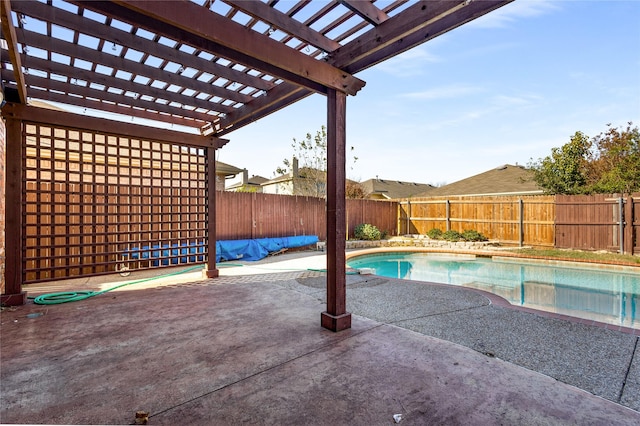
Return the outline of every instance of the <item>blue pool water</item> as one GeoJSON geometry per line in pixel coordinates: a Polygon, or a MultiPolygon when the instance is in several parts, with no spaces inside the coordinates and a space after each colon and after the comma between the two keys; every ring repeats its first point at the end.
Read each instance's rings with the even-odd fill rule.
{"type": "Polygon", "coordinates": [[[471,287],[491,292],[508,300],[511,304],[628,327],[640,328],[640,274],[627,268],[590,268],[584,264],[557,262],[552,264],[505,257],[484,258],[472,256],[460,256],[437,253],[385,253],[354,257],[348,260],[348,266],[355,269],[372,268],[374,274],[387,277],[440,283],[471,287]]]}

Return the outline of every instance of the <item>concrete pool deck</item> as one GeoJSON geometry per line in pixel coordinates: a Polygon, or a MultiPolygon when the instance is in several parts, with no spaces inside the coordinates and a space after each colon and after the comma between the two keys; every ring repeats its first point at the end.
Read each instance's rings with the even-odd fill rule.
{"type": "MultiPolygon", "coordinates": [[[[325,287],[323,254],[311,253],[288,253],[246,266],[220,268],[221,278],[198,281],[194,273],[139,283],[83,301],[49,306],[29,304],[2,312],[0,419],[2,423],[97,424],[132,424],[136,410],[149,412],[149,424],[394,424],[399,414],[400,424],[636,424],[640,423],[640,332],[624,332],[492,303],[497,299],[481,292],[464,288],[357,275],[347,275],[347,308],[353,315],[353,328],[336,334],[320,328],[320,314],[324,309],[325,287]]],[[[68,281],[46,286],[27,286],[30,295],[71,289],[68,281]]],[[[106,277],[73,283],[73,289],[100,289],[111,285],[106,277]]],[[[133,274],[129,279],[140,279],[144,274],[133,274]]]]}

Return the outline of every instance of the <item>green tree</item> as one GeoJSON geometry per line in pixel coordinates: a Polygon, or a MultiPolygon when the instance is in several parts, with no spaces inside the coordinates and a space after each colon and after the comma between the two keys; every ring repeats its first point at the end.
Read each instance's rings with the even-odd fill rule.
{"type": "Polygon", "coordinates": [[[591,156],[591,143],[586,135],[578,131],[571,137],[571,141],[559,148],[552,148],[551,155],[537,161],[530,161],[528,166],[533,172],[533,179],[546,193],[553,194],[577,194],[585,192],[586,185],[588,181],[589,171],[589,160],[591,156]]]}
{"type": "MultiPolygon", "coordinates": [[[[293,149],[293,159],[283,159],[283,166],[278,167],[275,172],[277,175],[294,174],[293,179],[294,195],[301,195],[318,197],[322,198],[326,196],[327,156],[327,137],[326,128],[324,125],[314,135],[307,133],[304,139],[298,140],[294,138],[291,146],[293,149]],[[294,172],[297,167],[297,174],[294,172]]],[[[358,182],[351,181],[347,181],[346,190],[346,194],[348,198],[363,198],[364,191],[358,182]]],[[[358,158],[352,155],[351,160],[352,164],[356,162],[358,158]]],[[[353,154],[354,147],[350,147],[350,153],[353,154]]]]}
{"type": "Polygon", "coordinates": [[[640,190],[640,132],[637,126],[633,129],[630,121],[626,128],[621,130],[610,126],[608,131],[604,132],[593,138],[593,144],[597,149],[591,164],[591,179],[590,192],[601,193],[629,193],[640,190]]]}
{"type": "Polygon", "coordinates": [[[533,180],[549,194],[560,194],[601,193],[605,194],[622,193],[629,193],[640,190],[640,130],[629,122],[626,128],[622,129],[612,127],[608,124],[609,129],[590,139],[581,132],[576,132],[569,142],[560,148],[553,148],[551,155],[535,162],[531,161],[528,166],[533,172],[533,180]]]}

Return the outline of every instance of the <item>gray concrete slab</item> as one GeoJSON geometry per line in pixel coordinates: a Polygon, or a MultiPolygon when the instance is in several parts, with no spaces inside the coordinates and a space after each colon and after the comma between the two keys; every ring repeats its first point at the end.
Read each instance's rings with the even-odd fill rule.
{"type": "Polygon", "coordinates": [[[255,375],[213,394],[197,398],[173,409],[158,414],[153,420],[163,424],[175,424],[187,419],[192,424],[388,425],[394,424],[394,415],[400,415],[402,425],[510,424],[527,425],[607,424],[633,424],[640,419],[639,414],[543,376],[497,359],[490,359],[466,348],[387,325],[383,325],[360,333],[283,364],[263,374],[255,375]]]}
{"type": "Polygon", "coordinates": [[[525,312],[491,306],[466,312],[462,319],[459,313],[447,314],[434,317],[404,321],[400,326],[426,334],[462,344],[473,349],[547,375],[619,403],[637,337],[592,326],[545,317],[525,312]]]}
{"type": "MultiPolygon", "coordinates": [[[[638,393],[640,353],[637,336],[577,322],[562,320],[547,316],[544,312],[536,313],[493,305],[487,294],[453,286],[431,285],[425,283],[368,276],[350,276],[347,285],[347,308],[352,313],[462,345],[487,355],[498,358],[549,376],[615,402],[640,410],[640,391],[638,393]]],[[[322,281],[322,276],[297,279],[302,287],[315,286],[322,281]]],[[[324,301],[324,294],[319,294],[319,299],[324,301]]]]}
{"type": "Polygon", "coordinates": [[[160,412],[272,368],[376,325],[370,320],[359,321],[351,330],[338,334],[320,328],[320,305],[313,299],[268,283],[222,285],[195,285],[110,293],[80,302],[45,307],[30,305],[2,313],[1,421],[12,423],[99,424],[128,424],[136,410],[160,412]]]}
{"type": "MultiPolygon", "coordinates": [[[[131,424],[136,410],[150,411],[150,424],[394,424],[393,414],[401,414],[403,424],[640,424],[640,348],[638,336],[496,305],[496,297],[463,288],[358,275],[347,275],[347,309],[354,314],[353,328],[336,334],[320,328],[320,312],[324,310],[325,278],[319,271],[323,258],[296,253],[241,267],[223,268],[219,279],[189,283],[184,277],[142,283],[80,302],[51,306],[28,305],[3,311],[0,316],[0,423],[95,424],[131,424]]],[[[109,281],[101,277],[98,283],[88,280],[73,286],[108,288],[109,281]]],[[[58,282],[55,291],[65,290],[65,283],[58,282]]],[[[34,287],[47,292],[47,286],[34,287]]]]}

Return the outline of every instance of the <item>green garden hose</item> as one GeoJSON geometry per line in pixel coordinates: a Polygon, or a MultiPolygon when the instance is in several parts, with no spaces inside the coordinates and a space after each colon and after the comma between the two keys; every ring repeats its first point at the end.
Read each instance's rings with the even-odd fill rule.
{"type": "MultiPolygon", "coordinates": [[[[326,273],[327,271],[327,269],[320,269],[308,268],[307,271],[317,272],[326,273]]],[[[357,271],[348,271],[350,270],[346,271],[345,275],[359,275],[359,272],[357,271]]]]}
{"type": "MultiPolygon", "coordinates": [[[[34,298],[34,303],[41,305],[52,305],[78,301],[84,300],[125,286],[131,285],[190,272],[202,267],[201,264],[181,271],[129,282],[121,284],[105,290],[97,291],[75,291],[50,293],[41,295],[34,298]]],[[[218,267],[232,267],[243,266],[242,264],[217,264],[218,267]]],[[[308,268],[307,271],[320,272],[326,273],[327,269],[318,269],[308,268]]],[[[347,271],[346,275],[358,274],[358,271],[347,271]]]]}
{"type": "Polygon", "coordinates": [[[202,267],[201,264],[181,271],[143,279],[121,284],[105,290],[97,291],[82,291],[60,292],[45,294],[35,297],[34,302],[35,304],[46,305],[52,305],[78,301],[86,299],[95,296],[126,286],[181,274],[193,271],[202,267]]]}

